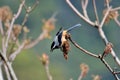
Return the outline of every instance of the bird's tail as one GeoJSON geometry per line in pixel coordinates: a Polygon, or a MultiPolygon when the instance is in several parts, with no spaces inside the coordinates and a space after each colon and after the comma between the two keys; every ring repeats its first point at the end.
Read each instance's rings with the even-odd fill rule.
{"type": "Polygon", "coordinates": [[[67,29],[68,32],[75,28],[82,26],[80,25],[82,24],[77,24],[67,29]]]}

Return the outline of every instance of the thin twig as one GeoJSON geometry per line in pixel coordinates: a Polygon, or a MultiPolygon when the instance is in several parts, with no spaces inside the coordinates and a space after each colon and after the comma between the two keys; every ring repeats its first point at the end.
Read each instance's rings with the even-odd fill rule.
{"type": "Polygon", "coordinates": [[[113,57],[113,58],[120,67],[120,61],[116,54],[114,50],[112,49],[111,53],[113,57]]]}
{"type": "MultiPolygon", "coordinates": [[[[98,28],[99,33],[105,44],[106,46],[109,42],[106,37],[103,30],[101,29],[103,28],[98,28]]],[[[119,59],[116,55],[115,51],[112,49],[111,48],[111,53],[113,57],[113,58],[120,67],[120,60],[119,59]]]]}
{"type": "Polygon", "coordinates": [[[120,10],[120,7],[116,7],[116,8],[111,9],[111,11],[116,11],[120,10]]]}
{"type": "Polygon", "coordinates": [[[39,1],[37,0],[32,7],[27,7],[24,3],[24,6],[26,13],[22,23],[22,26],[24,26],[28,18],[30,13],[36,8],[39,3],[39,1]]]}
{"type": "Polygon", "coordinates": [[[116,71],[116,72],[113,73],[115,74],[120,74],[120,71],[116,71]]]}
{"type": "Polygon", "coordinates": [[[6,56],[3,56],[3,54],[0,50],[0,56],[3,62],[4,62],[4,66],[6,71],[7,76],[9,79],[10,80],[18,80],[15,73],[14,72],[14,71],[10,62],[8,62],[8,60],[6,56]]]}
{"type": "Polygon", "coordinates": [[[104,64],[111,73],[112,73],[116,80],[120,80],[118,76],[116,75],[118,74],[114,74],[114,72],[112,68],[110,66],[105,60],[106,59],[101,58],[103,57],[99,55],[99,58],[104,64]]]}
{"type": "Polygon", "coordinates": [[[82,80],[85,76],[86,77],[87,74],[89,70],[89,66],[87,64],[84,63],[80,64],[80,66],[81,72],[78,78],[78,80],[82,80]]]}
{"type": "Polygon", "coordinates": [[[107,10],[99,26],[99,27],[103,27],[103,25],[109,13],[112,8],[111,5],[107,10]]]}
{"type": "Polygon", "coordinates": [[[0,80],[4,80],[3,76],[2,67],[2,61],[0,61],[0,80]]]}
{"type": "Polygon", "coordinates": [[[110,0],[105,0],[105,2],[108,9],[109,7],[110,0]]]}
{"type": "Polygon", "coordinates": [[[9,59],[11,62],[14,61],[14,60],[16,57],[21,51],[24,47],[25,45],[25,41],[23,41],[23,42],[16,51],[12,53],[9,57],[9,59]]]}
{"type": "Polygon", "coordinates": [[[5,49],[5,44],[4,46],[5,42],[5,36],[3,36],[2,39],[2,47],[3,53],[0,54],[5,55],[7,54],[4,54],[6,50],[5,49]]]}
{"type": "Polygon", "coordinates": [[[119,25],[117,26],[120,26],[120,21],[116,18],[114,18],[115,22],[119,25]]]}
{"type": "MultiPolygon", "coordinates": [[[[25,8],[26,12],[24,19],[23,19],[22,26],[24,26],[27,21],[27,19],[28,19],[29,15],[36,8],[39,2],[38,0],[35,3],[33,6],[29,8],[29,7],[27,8],[27,6],[25,4],[23,4],[24,8],[25,8]]],[[[12,34],[12,37],[15,38],[14,42],[15,41],[15,43],[18,45],[18,39],[17,39],[18,37],[15,37],[14,34],[12,34]]],[[[11,56],[10,56],[10,61],[12,59],[12,62],[15,58],[18,53],[16,54],[16,52],[14,52],[15,54],[13,59],[11,56],[14,56],[11,54],[11,56]]],[[[22,45],[21,46],[20,45],[18,46],[19,48],[24,45],[22,45]]],[[[24,41],[26,39],[26,35],[24,35],[25,36],[24,41]]],[[[13,47],[16,46],[13,44],[13,47]]],[[[20,50],[20,49],[19,49],[20,50]]],[[[22,49],[21,49],[22,50],[22,49]]],[[[18,51],[17,51],[18,52],[18,51]]],[[[19,51],[20,52],[20,51],[19,51]]]]}
{"type": "Polygon", "coordinates": [[[19,7],[19,8],[16,15],[13,16],[15,17],[13,17],[11,22],[10,27],[8,30],[7,37],[5,45],[5,50],[7,50],[8,44],[12,30],[15,20],[18,18],[22,10],[23,6],[25,2],[25,0],[23,0],[19,7]]]}
{"type": "Polygon", "coordinates": [[[45,53],[44,52],[40,58],[39,56],[39,58],[43,65],[45,69],[47,76],[48,80],[52,80],[52,77],[49,70],[49,56],[45,53]]]}
{"type": "Polygon", "coordinates": [[[37,44],[42,40],[44,39],[46,34],[47,34],[47,31],[45,29],[39,36],[39,37],[29,44],[24,47],[24,49],[28,49],[33,47],[37,44]]]}
{"type": "MultiPolygon", "coordinates": [[[[71,0],[66,0],[66,1],[73,10],[76,14],[77,12],[77,16],[78,15],[85,21],[91,25],[95,27],[96,26],[100,27],[98,29],[98,30],[101,37],[107,46],[108,41],[109,42],[106,37],[103,30],[102,29],[104,23],[107,16],[108,16],[109,12],[110,11],[112,7],[110,6],[108,9],[101,22],[100,25],[97,25],[93,22],[85,18],[73,5],[70,1],[71,0]]],[[[112,52],[111,53],[114,59],[119,66],[120,66],[120,61],[118,57],[116,55],[113,49],[112,48],[112,52]]]]}
{"type": "Polygon", "coordinates": [[[20,14],[22,10],[22,8],[25,2],[25,0],[23,0],[19,7],[19,8],[16,15],[13,16],[15,17],[13,17],[11,22],[10,27],[8,30],[6,39],[6,43],[4,40],[3,42],[4,38],[2,39],[3,45],[2,43],[3,49],[3,53],[1,53],[1,55],[3,58],[3,60],[5,64],[4,66],[6,66],[4,67],[8,69],[5,69],[9,71],[8,72],[10,75],[12,80],[17,80],[17,78],[11,65],[8,61],[6,54],[7,54],[8,43],[10,38],[13,26],[15,21],[18,17],[20,14]]]}
{"type": "Polygon", "coordinates": [[[84,16],[88,19],[89,19],[86,9],[88,4],[88,0],[81,0],[82,7],[84,16]]]}
{"type": "Polygon", "coordinates": [[[99,19],[97,9],[96,5],[95,0],[92,0],[94,9],[94,11],[96,18],[97,24],[99,24],[99,19]]]}
{"type": "MultiPolygon", "coordinates": [[[[108,15],[112,7],[109,7],[101,22],[101,24],[99,26],[98,30],[101,37],[105,43],[106,46],[109,42],[107,39],[107,37],[106,37],[102,28],[106,18],[107,18],[108,15]]],[[[113,57],[113,58],[120,67],[120,61],[118,57],[116,55],[115,51],[112,49],[111,53],[113,57]]]]}
{"type": "Polygon", "coordinates": [[[95,54],[88,51],[80,46],[74,41],[71,39],[71,36],[69,39],[75,47],[76,47],[85,53],[96,58],[100,57],[99,56],[95,54]]]}
{"type": "Polygon", "coordinates": [[[39,0],[36,0],[36,1],[32,7],[30,12],[31,12],[38,6],[39,2],[39,0]]]}
{"type": "Polygon", "coordinates": [[[47,64],[46,63],[45,68],[48,80],[52,80],[52,77],[49,70],[49,65],[47,64]]]}
{"type": "Polygon", "coordinates": [[[79,74],[78,80],[82,80],[83,78],[83,74],[85,73],[81,72],[80,76],[79,74]]]}
{"type": "Polygon", "coordinates": [[[96,24],[85,17],[78,11],[70,1],[71,0],[66,0],[66,1],[68,4],[73,10],[76,14],[88,23],[93,26],[96,27],[96,24]]]}
{"type": "Polygon", "coordinates": [[[6,63],[7,66],[12,79],[13,80],[18,80],[16,75],[14,71],[11,63],[9,62],[6,63]]]}
{"type": "Polygon", "coordinates": [[[98,28],[98,33],[99,31],[100,36],[103,40],[106,46],[109,42],[106,37],[102,28],[98,28]]]}
{"type": "MultiPolygon", "coordinates": [[[[43,29],[42,33],[36,38],[38,39],[36,39],[29,44],[24,47],[24,49],[28,49],[33,47],[37,44],[42,40],[46,38],[45,36],[49,33],[49,30],[47,29],[43,29]]],[[[57,13],[57,12],[53,14],[52,17],[51,17],[46,21],[50,21],[55,22],[55,17],[57,13]]]]}
{"type": "MultiPolygon", "coordinates": [[[[108,70],[112,73],[116,80],[119,80],[118,76],[116,74],[115,75],[113,70],[105,60],[106,59],[104,59],[99,55],[95,55],[95,54],[88,51],[79,46],[79,45],[70,38],[69,39],[75,47],[76,47],[85,53],[93,57],[98,58],[99,58],[108,69],[108,70]]],[[[79,77],[80,80],[82,77],[79,77]]]]}
{"type": "Polygon", "coordinates": [[[4,34],[3,25],[2,24],[2,20],[0,18],[0,32],[3,37],[4,34]]]}
{"type": "Polygon", "coordinates": [[[8,80],[12,80],[8,69],[7,66],[6,67],[4,63],[4,67],[6,74],[8,80]]]}
{"type": "Polygon", "coordinates": [[[26,13],[22,23],[22,26],[24,26],[27,21],[28,17],[30,16],[28,15],[30,14],[26,13]]]}
{"type": "MultiPolygon", "coordinates": [[[[103,63],[109,70],[114,76],[116,80],[120,80],[116,74],[114,74],[114,72],[112,68],[110,66],[105,60],[105,59],[102,58],[98,55],[96,55],[82,48],[70,38],[70,40],[73,44],[73,45],[85,53],[96,58],[99,58],[103,63]]],[[[96,24],[96,25],[97,27],[98,25],[98,30],[101,38],[102,38],[105,43],[106,46],[109,42],[107,39],[107,37],[106,37],[102,28],[106,19],[109,14],[109,12],[112,10],[116,10],[120,8],[112,9],[112,7],[108,5],[106,6],[108,7],[107,11],[104,16],[100,24],[96,24]]],[[[77,16],[78,14],[83,20],[93,26],[95,26],[91,24],[91,23],[92,22],[94,24],[96,23],[93,22],[91,20],[91,22],[88,21],[90,20],[86,20],[86,18],[84,18],[84,17],[73,5],[70,1],[71,0],[66,0],[69,5],[73,10],[76,14],[77,12],[77,16]]],[[[118,57],[117,58],[116,54],[112,48],[111,49],[111,53],[114,59],[118,65],[120,65],[120,61],[118,57]]],[[[95,9],[96,6],[95,1],[93,1],[93,5],[95,9]]],[[[95,12],[96,17],[97,17],[97,13],[95,12]]]]}

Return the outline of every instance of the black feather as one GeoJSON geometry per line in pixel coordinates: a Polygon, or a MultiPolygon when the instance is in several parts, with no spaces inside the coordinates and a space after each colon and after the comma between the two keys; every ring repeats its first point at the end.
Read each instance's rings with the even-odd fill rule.
{"type": "Polygon", "coordinates": [[[59,47],[60,45],[61,47],[62,39],[61,41],[62,37],[62,31],[58,36],[59,47]]]}
{"type": "Polygon", "coordinates": [[[57,33],[56,35],[59,35],[61,32],[63,28],[61,27],[57,33]]]}

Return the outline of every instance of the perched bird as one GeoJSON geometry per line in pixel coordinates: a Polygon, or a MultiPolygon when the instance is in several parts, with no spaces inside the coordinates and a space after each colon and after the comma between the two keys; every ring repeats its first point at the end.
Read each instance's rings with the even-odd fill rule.
{"type": "Polygon", "coordinates": [[[51,45],[51,51],[55,50],[53,49],[57,49],[61,48],[64,41],[65,40],[63,36],[65,36],[66,31],[67,32],[71,32],[70,31],[77,27],[80,27],[81,25],[82,24],[77,24],[71,27],[66,30],[63,30],[62,27],[60,28],[55,37],[54,40],[51,45]]]}

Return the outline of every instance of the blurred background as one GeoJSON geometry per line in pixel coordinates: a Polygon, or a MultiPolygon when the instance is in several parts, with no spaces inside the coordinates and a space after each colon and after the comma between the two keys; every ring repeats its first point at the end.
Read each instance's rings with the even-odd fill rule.
{"type": "MultiPolygon", "coordinates": [[[[103,80],[114,80],[114,79],[113,75],[109,72],[102,62],[92,57],[85,54],[81,51],[79,50],[71,44],[71,49],[68,55],[68,60],[64,60],[63,53],[59,50],[55,50],[55,51],[51,53],[50,51],[50,47],[54,37],[59,28],[62,27],[65,29],[74,25],[78,23],[82,24],[82,27],[76,29],[72,31],[71,32],[72,38],[80,45],[91,52],[98,54],[102,53],[105,47],[104,43],[100,37],[98,32],[96,28],[92,27],[81,19],[80,17],[76,15],[68,5],[65,0],[39,0],[39,4],[35,10],[31,13],[26,24],[26,25],[30,30],[29,37],[33,38],[31,39],[36,39],[42,31],[43,19],[48,19],[56,12],[57,12],[56,19],[57,21],[55,30],[51,32],[51,36],[53,36],[49,39],[46,39],[40,42],[34,48],[27,50],[22,51],[16,58],[13,64],[16,74],[19,80],[47,80],[47,78],[44,67],[41,63],[36,54],[43,55],[41,54],[45,53],[49,56],[50,62],[50,72],[53,77],[53,80],[70,80],[71,77],[73,80],[77,80],[80,73],[80,64],[83,63],[89,64],[88,65],[90,69],[87,75],[83,80],[92,80],[92,75],[100,75],[102,79],[103,80]]],[[[120,39],[119,35],[120,31],[120,28],[112,19],[109,23],[104,25],[103,30],[104,30],[106,35],[110,42],[112,42],[114,46],[113,48],[117,54],[120,59],[120,39]]],[[[18,0],[0,0],[0,7],[3,6],[8,5],[13,11],[13,13],[16,13],[19,6],[20,1],[18,0]]],[[[101,20],[103,16],[103,12],[102,12],[105,7],[104,0],[100,0],[96,2],[96,4],[98,9],[98,13],[101,20]]],[[[88,10],[88,14],[92,21],[95,21],[95,18],[92,4],[92,0],[89,0],[89,4],[87,10],[88,10]]],[[[118,67],[115,63],[111,55],[107,55],[106,59],[110,65],[114,68],[114,67],[118,67]]],[[[80,12],[82,12],[81,5],[81,0],[71,0],[72,2],[77,8],[80,12]]],[[[120,6],[120,1],[118,0],[111,0],[111,4],[113,8],[114,7],[120,6]]],[[[21,16],[17,19],[15,23],[21,23],[25,14],[25,12],[23,9],[21,16]]],[[[26,0],[26,5],[28,6],[32,6],[35,2],[35,0],[26,0]]]]}

